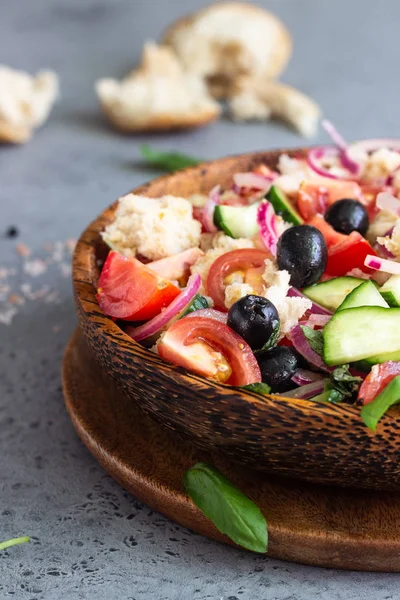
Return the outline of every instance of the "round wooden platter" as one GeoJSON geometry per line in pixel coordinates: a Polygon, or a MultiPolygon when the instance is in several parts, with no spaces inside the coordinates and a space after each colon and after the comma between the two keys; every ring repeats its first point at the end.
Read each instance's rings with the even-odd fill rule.
{"type": "Polygon", "coordinates": [[[227,537],[218,532],[211,522],[204,517],[185,494],[182,485],[182,476],[187,469],[198,461],[204,461],[216,466],[260,507],[268,522],[269,540],[268,556],[285,560],[318,566],[369,571],[400,572],[400,494],[393,492],[378,492],[319,486],[259,473],[234,465],[221,456],[204,453],[155,422],[122,393],[115,383],[99,366],[91,354],[82,334],[77,330],[67,346],[63,366],[63,388],[66,405],[76,430],[87,447],[109,474],[131,493],[153,509],[165,515],[174,521],[203,535],[225,543],[231,543],[227,537]]]}

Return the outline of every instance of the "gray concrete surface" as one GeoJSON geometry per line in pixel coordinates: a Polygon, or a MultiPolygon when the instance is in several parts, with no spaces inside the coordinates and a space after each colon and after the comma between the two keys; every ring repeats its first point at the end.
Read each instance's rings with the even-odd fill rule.
{"type": "MultiPolygon", "coordinates": [[[[399,598],[398,575],[339,572],[292,565],[234,550],[203,539],[155,514],[125,492],[104,473],[77,438],[63,407],[60,384],[60,364],[65,343],[76,325],[69,280],[54,266],[36,280],[23,273],[22,262],[15,249],[17,241],[29,245],[36,256],[44,256],[43,243],[77,236],[87,222],[115,197],[149,178],[149,174],[133,165],[138,158],[137,139],[122,137],[110,130],[101,116],[93,91],[94,80],[103,75],[120,76],[134,64],[145,38],[156,38],[168,21],[204,4],[203,0],[58,0],[1,0],[0,5],[0,61],[15,67],[32,70],[47,66],[55,69],[61,76],[62,97],[45,128],[26,147],[0,148],[0,267],[17,269],[10,280],[13,291],[28,280],[35,290],[46,284],[60,292],[59,302],[28,301],[10,326],[0,325],[0,540],[24,534],[32,535],[32,543],[0,553],[0,599],[31,600],[187,600],[308,600],[363,599],[386,600],[399,598]],[[3,232],[11,224],[21,229],[18,240],[5,239],[3,232]]],[[[295,52],[284,79],[312,94],[348,138],[399,136],[398,31],[400,4],[395,0],[380,2],[361,0],[272,0],[261,2],[281,16],[294,34],[295,52]]],[[[165,149],[175,148],[209,158],[251,150],[301,144],[302,140],[279,124],[235,125],[226,120],[194,133],[140,138],[165,149]]]]}

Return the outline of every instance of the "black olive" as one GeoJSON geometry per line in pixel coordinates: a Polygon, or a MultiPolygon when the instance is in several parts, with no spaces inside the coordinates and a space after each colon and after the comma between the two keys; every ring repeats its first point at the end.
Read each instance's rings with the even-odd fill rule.
{"type": "Polygon", "coordinates": [[[277,246],[277,261],[279,269],[288,271],[291,276],[290,282],[294,287],[301,288],[311,285],[317,282],[325,271],[327,260],[327,247],[323,236],[319,230],[312,226],[308,225],[298,225],[285,230],[279,239],[277,246]]]}
{"type": "Polygon", "coordinates": [[[270,341],[275,344],[280,328],[280,319],[276,307],[267,299],[263,297],[254,295],[248,295],[241,298],[229,308],[227,324],[242,337],[253,350],[257,350],[262,348],[270,341]]]}
{"type": "Polygon", "coordinates": [[[368,214],[364,206],[359,201],[352,199],[342,199],[333,203],[326,212],[325,219],[335,230],[341,233],[349,235],[351,232],[356,231],[365,236],[369,226],[369,219],[368,214]]]}
{"type": "Polygon", "coordinates": [[[291,379],[300,368],[307,367],[306,361],[294,348],[282,346],[278,346],[262,354],[257,355],[257,360],[260,367],[262,377],[262,381],[270,386],[272,392],[283,392],[293,389],[298,386],[291,379]]]}

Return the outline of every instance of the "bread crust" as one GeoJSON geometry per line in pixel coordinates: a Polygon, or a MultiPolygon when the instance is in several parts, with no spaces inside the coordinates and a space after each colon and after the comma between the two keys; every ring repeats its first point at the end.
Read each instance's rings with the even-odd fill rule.
{"type": "Polygon", "coordinates": [[[22,144],[26,142],[31,138],[32,134],[32,129],[25,126],[17,126],[0,119],[0,143],[22,144]]]}
{"type": "Polygon", "coordinates": [[[188,71],[195,72],[207,78],[210,92],[216,99],[230,97],[236,78],[245,75],[267,78],[277,78],[281,74],[290,58],[292,50],[292,41],[289,31],[277,17],[260,7],[245,3],[225,2],[227,3],[215,3],[195,13],[180,18],[165,31],[162,42],[172,47],[188,71]],[[247,26],[246,33],[233,33],[230,37],[223,33],[223,22],[240,25],[243,27],[247,26]],[[252,35],[255,26],[258,36],[256,43],[252,35]]]}
{"type": "Polygon", "coordinates": [[[238,81],[229,105],[232,116],[237,120],[267,120],[271,118],[277,118],[289,124],[304,137],[311,137],[316,134],[319,121],[322,113],[320,107],[309,97],[300,91],[290,86],[280,82],[247,78],[243,78],[238,81]]]}
{"type": "Polygon", "coordinates": [[[165,46],[158,46],[152,43],[146,43],[140,65],[120,82],[113,80],[101,80],[95,85],[103,111],[111,123],[119,130],[126,133],[150,131],[164,131],[199,127],[215,120],[222,110],[216,101],[209,95],[207,87],[201,78],[192,74],[187,74],[172,50],[165,46]]]}

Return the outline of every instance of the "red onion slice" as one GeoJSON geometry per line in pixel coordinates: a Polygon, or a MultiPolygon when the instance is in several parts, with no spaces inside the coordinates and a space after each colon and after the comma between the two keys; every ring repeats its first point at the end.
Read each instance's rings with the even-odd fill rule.
{"type": "Polygon", "coordinates": [[[233,177],[234,184],[240,188],[247,188],[267,191],[271,186],[271,182],[273,181],[273,177],[268,177],[268,176],[251,172],[247,172],[243,173],[236,173],[233,177]]]}
{"type": "Polygon", "coordinates": [[[363,167],[357,162],[353,160],[349,154],[349,146],[331,122],[327,120],[322,120],[322,126],[331,138],[334,143],[340,151],[339,156],[341,163],[353,176],[358,177],[363,167]]]}
{"type": "Polygon", "coordinates": [[[303,399],[309,399],[324,392],[325,386],[325,382],[323,378],[319,380],[302,386],[290,391],[281,393],[279,395],[290,398],[303,399]]]}
{"type": "Polygon", "coordinates": [[[215,309],[211,308],[204,308],[206,309],[201,309],[188,313],[184,318],[196,317],[200,317],[211,318],[215,320],[225,324],[227,323],[228,313],[224,313],[215,309]]]}
{"type": "Polygon", "coordinates": [[[260,204],[257,214],[257,220],[262,240],[266,248],[270,251],[273,256],[276,256],[277,244],[279,237],[277,229],[275,212],[271,203],[264,199],[260,204]]]}
{"type": "Polygon", "coordinates": [[[320,381],[323,377],[321,373],[316,373],[312,371],[304,369],[299,369],[292,378],[292,381],[297,385],[302,386],[313,382],[320,381]]]}
{"type": "Polygon", "coordinates": [[[396,274],[396,275],[400,274],[400,263],[391,260],[385,259],[371,255],[367,255],[364,264],[367,267],[379,271],[390,274],[396,274]]]}
{"type": "Polygon", "coordinates": [[[324,119],[320,122],[322,126],[331,138],[334,143],[339,149],[343,151],[347,148],[347,143],[334,126],[329,120],[324,119]]]}
{"type": "MultiPolygon", "coordinates": [[[[311,312],[314,314],[327,315],[332,316],[332,313],[328,310],[320,305],[314,302],[312,302],[311,312]]],[[[306,296],[300,291],[296,288],[292,287],[289,290],[287,295],[291,297],[297,297],[306,298],[306,296]]]]}
{"type": "Polygon", "coordinates": [[[186,288],[175,298],[169,306],[158,315],[144,324],[137,327],[128,327],[125,332],[136,341],[141,341],[155,334],[164,327],[185,308],[192,300],[200,288],[201,283],[201,279],[200,275],[196,273],[189,278],[186,288]]]}
{"type": "Polygon", "coordinates": [[[218,231],[217,227],[214,224],[214,211],[217,204],[220,204],[220,185],[216,185],[209,193],[209,197],[205,205],[203,210],[202,221],[203,227],[205,231],[210,233],[214,233],[218,231]]]}
{"type": "Polygon", "coordinates": [[[307,156],[307,162],[311,169],[319,175],[328,178],[336,180],[341,180],[345,178],[332,174],[327,168],[323,167],[320,163],[322,159],[326,157],[331,156],[339,157],[339,153],[338,149],[333,147],[327,146],[319,147],[312,148],[308,151],[307,156]]]}
{"type": "Polygon", "coordinates": [[[400,200],[393,195],[388,192],[382,192],[377,195],[376,202],[376,207],[382,210],[388,211],[396,216],[400,216],[400,200]]]}
{"type": "Polygon", "coordinates": [[[308,321],[315,326],[322,327],[324,327],[330,320],[332,315],[312,314],[309,315],[308,321]]]}
{"type": "Polygon", "coordinates": [[[328,373],[332,369],[328,368],[323,361],[322,357],[316,352],[312,349],[299,324],[290,331],[288,336],[296,350],[311,364],[328,373]]]}

